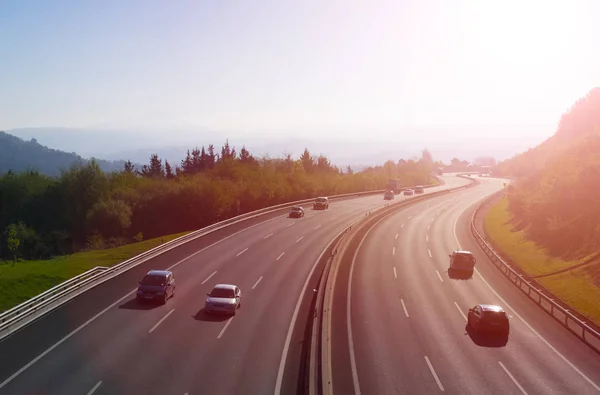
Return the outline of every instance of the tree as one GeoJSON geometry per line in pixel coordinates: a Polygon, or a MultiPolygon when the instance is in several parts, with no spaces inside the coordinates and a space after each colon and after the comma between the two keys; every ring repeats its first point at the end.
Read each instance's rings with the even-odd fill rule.
{"type": "Polygon", "coordinates": [[[306,147],[303,153],[300,157],[300,160],[303,166],[305,171],[308,173],[312,172],[315,166],[314,159],[311,155],[307,148],[306,147]]]}
{"type": "Polygon", "coordinates": [[[133,163],[129,160],[124,163],[124,169],[123,171],[128,174],[134,174],[135,172],[135,167],[133,163]]]}
{"type": "Polygon", "coordinates": [[[18,250],[20,245],[20,240],[17,234],[17,229],[15,225],[11,223],[7,229],[7,247],[13,258],[13,267],[17,259],[18,250]]]}
{"type": "Polygon", "coordinates": [[[222,147],[221,149],[221,153],[220,160],[226,161],[235,159],[237,154],[236,153],[235,148],[230,147],[228,140],[227,138],[226,141],[222,147]]]}
{"type": "Polygon", "coordinates": [[[165,178],[165,173],[162,162],[159,158],[157,154],[152,154],[150,158],[150,166],[144,165],[142,168],[142,175],[147,178],[165,178]]]}
{"type": "Polygon", "coordinates": [[[175,177],[175,175],[171,166],[167,160],[165,160],[165,170],[166,178],[169,179],[174,179],[175,177]]]}

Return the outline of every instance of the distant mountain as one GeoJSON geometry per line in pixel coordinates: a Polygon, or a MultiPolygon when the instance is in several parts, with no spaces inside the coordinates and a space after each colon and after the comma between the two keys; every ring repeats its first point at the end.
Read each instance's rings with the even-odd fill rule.
{"type": "MultiPolygon", "coordinates": [[[[87,161],[72,151],[71,153],[49,148],[40,144],[34,138],[30,141],[25,141],[13,135],[0,131],[0,175],[10,171],[19,172],[30,169],[37,170],[41,173],[52,176],[59,176],[61,169],[67,169],[74,163],[83,162],[87,161]]],[[[105,171],[112,171],[121,170],[124,165],[124,161],[114,161],[98,160],[99,166],[105,171]]]]}

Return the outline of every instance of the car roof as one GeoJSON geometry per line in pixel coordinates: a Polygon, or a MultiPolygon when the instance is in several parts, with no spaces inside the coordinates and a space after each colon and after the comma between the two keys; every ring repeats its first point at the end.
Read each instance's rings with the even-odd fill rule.
{"type": "Polygon", "coordinates": [[[456,254],[465,255],[473,255],[472,252],[464,250],[457,250],[453,252],[456,254]]]}
{"type": "Polygon", "coordinates": [[[147,274],[147,275],[156,276],[166,276],[172,272],[168,270],[150,270],[147,274]]]}
{"type": "Polygon", "coordinates": [[[321,196],[319,197],[316,198],[318,199],[329,199],[327,197],[321,196]]]}
{"type": "Polygon", "coordinates": [[[291,208],[292,210],[297,209],[303,209],[303,208],[299,206],[295,206],[291,208]]]}
{"type": "Polygon", "coordinates": [[[498,312],[504,312],[503,308],[497,305],[482,304],[478,305],[481,307],[483,311],[498,312]]]}
{"type": "Polygon", "coordinates": [[[235,285],[229,284],[216,284],[213,289],[226,289],[233,290],[237,287],[235,285]]]}

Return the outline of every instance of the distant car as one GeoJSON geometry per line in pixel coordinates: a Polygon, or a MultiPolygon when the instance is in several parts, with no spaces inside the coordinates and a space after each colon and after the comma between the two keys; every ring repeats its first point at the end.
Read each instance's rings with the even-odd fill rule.
{"type": "Polygon", "coordinates": [[[479,304],[469,310],[468,315],[468,325],[477,332],[500,333],[504,335],[508,335],[510,330],[510,325],[508,316],[502,307],[495,305],[479,304]]]}
{"type": "Polygon", "coordinates": [[[328,209],[329,207],[329,199],[326,197],[318,197],[315,201],[313,205],[313,209],[317,210],[322,209],[328,209]]]}
{"type": "Polygon", "coordinates": [[[297,218],[304,217],[305,213],[304,209],[301,207],[292,207],[289,213],[289,217],[292,218],[297,218]]]}
{"type": "Polygon", "coordinates": [[[473,274],[475,263],[476,265],[476,259],[470,251],[457,250],[450,254],[449,255],[450,259],[449,272],[469,273],[471,275],[473,274]]]}
{"type": "Polygon", "coordinates": [[[424,192],[424,187],[422,186],[416,186],[414,189],[414,193],[417,194],[423,194],[424,192]]]}
{"type": "Polygon", "coordinates": [[[207,298],[205,302],[205,310],[209,313],[219,313],[235,315],[237,311],[237,309],[241,307],[241,291],[237,286],[229,284],[217,284],[210,293],[207,294],[207,298]]]}
{"type": "Polygon", "coordinates": [[[136,298],[138,302],[153,301],[157,301],[165,304],[170,297],[174,296],[175,290],[175,280],[172,272],[167,270],[150,270],[139,283],[136,298]]]}
{"type": "Polygon", "coordinates": [[[384,200],[393,200],[395,197],[394,192],[390,190],[389,190],[384,193],[384,200]]]}
{"type": "Polygon", "coordinates": [[[412,196],[414,193],[412,189],[408,189],[403,192],[404,196],[412,196]]]}

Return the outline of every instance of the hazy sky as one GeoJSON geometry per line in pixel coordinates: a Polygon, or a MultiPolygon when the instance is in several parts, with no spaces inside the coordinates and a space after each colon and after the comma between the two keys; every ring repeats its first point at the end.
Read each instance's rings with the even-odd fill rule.
{"type": "MultiPolygon", "coordinates": [[[[388,0],[270,1],[248,0],[166,1],[138,0],[62,1],[1,0],[0,11],[0,129],[41,126],[94,127],[196,126],[220,130],[305,130],[304,138],[328,130],[387,130],[415,125],[520,125],[548,125],[552,130],[564,110],[593,87],[600,85],[600,1],[508,0],[388,0]]],[[[517,139],[524,129],[515,129],[517,139]]]]}

